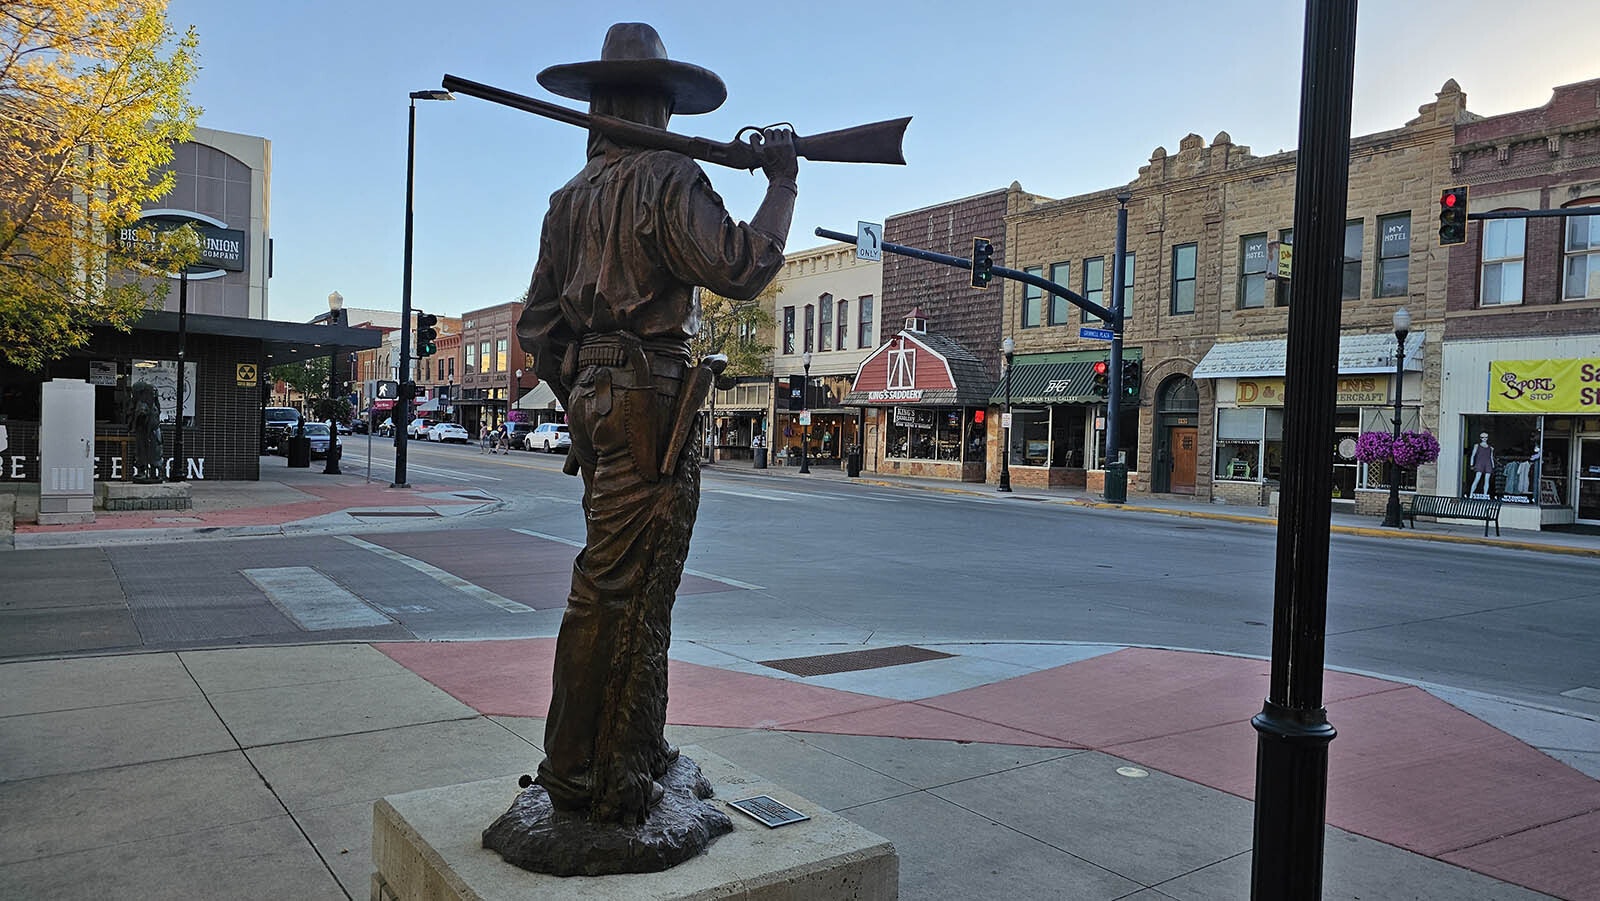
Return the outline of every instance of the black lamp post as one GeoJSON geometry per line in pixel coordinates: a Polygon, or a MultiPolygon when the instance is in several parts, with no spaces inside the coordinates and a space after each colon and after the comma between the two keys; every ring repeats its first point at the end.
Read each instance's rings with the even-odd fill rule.
{"type": "Polygon", "coordinates": [[[1015,343],[1009,335],[1003,341],[1001,347],[1004,356],[1006,405],[1005,414],[1005,426],[1003,430],[1002,462],[998,490],[1004,492],[1012,492],[1009,470],[1011,415],[1011,374],[1015,343]]]}
{"type": "MultiPolygon", "coordinates": [[[[1411,319],[1409,312],[1402,306],[1393,313],[1393,327],[1397,342],[1395,365],[1393,430],[1392,439],[1397,446],[1400,437],[1402,406],[1402,394],[1404,370],[1405,342],[1410,329],[1411,319]]],[[[1399,480],[1400,466],[1393,460],[1392,456],[1388,465],[1390,486],[1389,497],[1383,526],[1402,528],[1402,512],[1399,497],[1399,480]]]]}
{"type": "Polygon", "coordinates": [[[411,301],[413,250],[413,203],[415,124],[415,100],[454,100],[453,94],[443,90],[433,89],[410,92],[404,232],[401,326],[399,357],[397,375],[402,387],[395,406],[401,411],[395,422],[395,475],[391,487],[406,488],[407,433],[412,410],[411,397],[410,337],[413,326],[411,301]]]}
{"type": "Polygon", "coordinates": [[[803,425],[802,450],[802,459],[801,466],[798,472],[804,474],[810,474],[809,461],[809,391],[810,387],[809,376],[809,370],[813,355],[808,351],[803,354],[802,358],[804,373],[804,387],[802,401],[802,415],[807,420],[807,424],[803,425]]]}
{"type": "MultiPolygon", "coordinates": [[[[338,463],[342,452],[338,436],[338,421],[333,417],[331,405],[329,426],[330,432],[329,445],[325,455],[325,465],[324,474],[343,474],[338,463]]],[[[338,365],[340,354],[336,345],[329,357],[329,371],[327,396],[331,402],[339,395],[338,365]]],[[[327,321],[330,326],[339,326],[343,324],[343,296],[335,290],[328,295],[329,312],[327,321]]]]}

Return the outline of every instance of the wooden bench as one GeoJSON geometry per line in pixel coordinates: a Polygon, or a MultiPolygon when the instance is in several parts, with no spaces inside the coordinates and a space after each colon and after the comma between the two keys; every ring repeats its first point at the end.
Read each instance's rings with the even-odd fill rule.
{"type": "Polygon", "coordinates": [[[1456,519],[1481,520],[1485,523],[1485,537],[1489,532],[1489,524],[1493,522],[1496,536],[1500,535],[1498,520],[1502,501],[1495,499],[1464,498],[1418,494],[1412,497],[1403,513],[1414,529],[1416,515],[1429,516],[1439,519],[1447,518],[1456,519]]]}

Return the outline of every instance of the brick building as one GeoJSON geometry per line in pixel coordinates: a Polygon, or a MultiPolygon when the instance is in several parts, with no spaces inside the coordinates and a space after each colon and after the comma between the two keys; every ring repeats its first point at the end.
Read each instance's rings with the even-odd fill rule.
{"type": "Polygon", "coordinates": [[[539,384],[531,357],[521,350],[514,330],[523,308],[522,301],[512,301],[465,312],[461,316],[461,352],[458,396],[452,398],[456,419],[475,437],[484,425],[493,428],[506,421],[515,404],[525,393],[539,384]]]}
{"type": "MultiPolygon", "coordinates": [[[[1281,472],[1283,378],[1294,362],[1286,359],[1287,311],[1293,284],[1267,279],[1269,242],[1292,242],[1295,153],[1257,157],[1223,131],[1208,145],[1198,134],[1184,136],[1175,155],[1158,146],[1132,183],[1067,199],[1013,205],[1005,223],[1005,265],[1041,275],[1109,307],[1118,193],[1129,192],[1124,356],[1138,362],[1142,382],[1137,398],[1125,402],[1120,442],[1130,468],[1129,491],[1181,493],[1251,505],[1266,504],[1281,472]]],[[[1392,316],[1402,306],[1412,314],[1403,394],[1405,427],[1437,430],[1440,386],[1439,343],[1445,312],[1446,256],[1436,247],[1435,212],[1440,187],[1449,182],[1454,127],[1472,118],[1453,80],[1404,127],[1351,139],[1336,434],[1331,448],[1336,506],[1381,511],[1388,479],[1379,469],[1354,461],[1355,437],[1363,430],[1389,428],[1395,367],[1392,316]]],[[[1002,333],[1015,339],[1011,479],[1019,485],[1097,484],[1105,458],[1103,401],[1091,390],[1089,368],[1106,354],[1107,344],[1077,336],[1087,321],[1082,311],[1017,282],[1006,283],[1002,333]]],[[[1434,467],[1424,467],[1414,476],[1431,488],[1434,467]]]]}
{"type": "MultiPolygon", "coordinates": [[[[1438,433],[1443,449],[1438,468],[1438,493],[1488,495],[1504,500],[1500,519],[1503,526],[1535,529],[1573,523],[1600,524],[1600,215],[1482,220],[1469,223],[1467,244],[1449,249],[1449,284],[1443,352],[1444,386],[1438,433]]],[[[1600,208],[1600,78],[1556,88],[1545,106],[1458,123],[1449,174],[1450,185],[1467,185],[1471,212],[1551,211],[1575,207],[1600,208]]]]}
{"type": "MultiPolygon", "coordinates": [[[[949,266],[886,253],[882,264],[881,335],[875,354],[864,363],[845,405],[860,409],[865,428],[863,469],[972,481],[984,479],[985,458],[997,459],[987,451],[989,430],[987,401],[1001,368],[1002,294],[996,284],[985,290],[972,289],[969,274],[949,266]]],[[[885,222],[884,241],[964,258],[971,257],[975,237],[991,240],[997,264],[1007,259],[1007,214],[1045,200],[1013,184],[1009,187],[889,216],[885,222]]]]}

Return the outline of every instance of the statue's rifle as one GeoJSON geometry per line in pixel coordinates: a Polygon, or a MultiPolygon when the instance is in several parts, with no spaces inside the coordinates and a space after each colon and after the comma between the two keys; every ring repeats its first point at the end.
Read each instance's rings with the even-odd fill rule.
{"type": "MultiPolygon", "coordinates": [[[[441,83],[445,90],[469,95],[586,129],[592,129],[622,143],[647,148],[674,151],[702,161],[733,168],[752,170],[761,166],[760,148],[753,140],[722,142],[687,136],[614,117],[586,113],[492,86],[447,74],[441,83]]],[[[797,155],[812,161],[904,164],[902,141],[910,116],[808,136],[795,135],[793,141],[797,155]]],[[[739,132],[740,136],[759,129],[748,127],[739,132]]]]}

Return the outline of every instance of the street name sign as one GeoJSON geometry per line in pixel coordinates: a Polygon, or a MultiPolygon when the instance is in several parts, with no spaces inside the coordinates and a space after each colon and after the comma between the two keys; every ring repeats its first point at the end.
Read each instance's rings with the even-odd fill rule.
{"type": "Polygon", "coordinates": [[[1109,341],[1114,340],[1114,331],[1111,329],[1091,327],[1080,327],[1079,334],[1080,338],[1087,338],[1096,340],[1109,341]]]}

